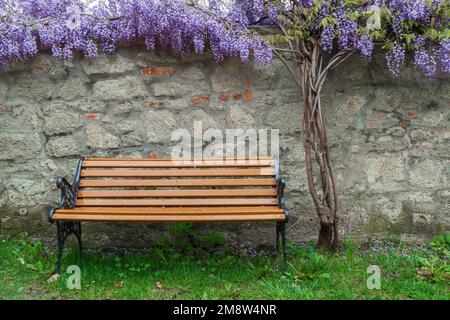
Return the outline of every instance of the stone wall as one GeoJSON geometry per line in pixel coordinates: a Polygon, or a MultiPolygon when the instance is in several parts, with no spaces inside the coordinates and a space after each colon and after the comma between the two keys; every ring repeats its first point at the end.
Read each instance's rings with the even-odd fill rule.
{"type": "MultiPolygon", "coordinates": [[[[25,231],[37,238],[47,240],[54,236],[54,227],[47,222],[47,210],[58,203],[59,195],[54,182],[58,176],[73,177],[78,155],[142,157],[161,157],[169,155],[171,150],[170,133],[180,127],[192,130],[194,121],[203,120],[203,129],[247,127],[280,129],[281,171],[287,182],[287,202],[291,216],[288,238],[296,243],[317,237],[317,221],[307,189],[303,149],[300,143],[302,102],[288,74],[279,61],[268,67],[242,65],[234,59],[217,66],[209,56],[187,56],[180,59],[165,54],[155,55],[136,48],[122,50],[114,56],[103,56],[94,61],[76,59],[70,62],[57,61],[44,54],[1,73],[0,84],[0,203],[1,233],[15,233],[25,231]]],[[[381,55],[377,55],[373,64],[364,65],[357,57],[330,75],[323,98],[329,127],[328,132],[342,199],[342,220],[345,234],[358,238],[396,234],[423,239],[450,228],[450,128],[449,123],[450,81],[442,79],[431,82],[424,81],[409,69],[397,80],[392,79],[383,64],[381,55]]],[[[100,224],[85,223],[87,246],[114,245],[146,246],[152,238],[167,230],[167,225],[100,224]]],[[[224,231],[231,243],[237,245],[273,245],[274,225],[267,223],[201,225],[201,231],[209,228],[224,231]]]]}

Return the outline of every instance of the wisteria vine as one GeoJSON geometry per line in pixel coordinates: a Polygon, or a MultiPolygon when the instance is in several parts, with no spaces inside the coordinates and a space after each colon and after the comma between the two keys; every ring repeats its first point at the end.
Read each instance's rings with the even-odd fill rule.
{"type": "Polygon", "coordinates": [[[315,37],[320,40],[325,53],[344,48],[358,51],[365,59],[370,60],[376,43],[381,43],[385,49],[388,67],[394,75],[398,75],[405,62],[406,51],[413,52],[415,66],[424,72],[427,77],[433,78],[439,70],[445,73],[450,73],[450,61],[449,0],[362,0],[358,1],[334,0],[239,0],[220,2],[216,0],[204,1],[206,5],[195,5],[195,1],[179,0],[172,1],[154,0],[99,0],[90,5],[88,0],[0,0],[0,67],[35,56],[39,50],[51,50],[56,58],[71,59],[76,51],[89,58],[95,58],[100,50],[111,55],[121,46],[142,42],[150,50],[155,50],[156,46],[164,47],[176,54],[181,55],[191,51],[201,55],[208,47],[218,63],[228,56],[239,56],[243,62],[253,57],[258,64],[269,64],[272,60],[272,45],[254,32],[254,27],[264,25],[284,25],[290,37],[315,37]],[[286,16],[296,15],[302,23],[298,25],[286,26],[286,16]]]}

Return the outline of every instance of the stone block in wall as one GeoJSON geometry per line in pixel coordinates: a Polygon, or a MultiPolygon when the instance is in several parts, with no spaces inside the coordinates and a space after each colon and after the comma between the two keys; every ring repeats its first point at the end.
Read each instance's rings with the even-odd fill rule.
{"type": "MultiPolygon", "coordinates": [[[[258,65],[256,64],[252,66],[247,75],[249,77],[249,81],[253,87],[257,90],[270,90],[275,86],[277,70],[284,68],[284,67],[279,60],[274,60],[273,64],[267,65],[258,65]]],[[[283,87],[288,87],[295,83],[292,79],[289,79],[292,83],[283,85],[283,87]]]]}
{"type": "Polygon", "coordinates": [[[49,138],[45,146],[46,154],[51,157],[80,156],[81,152],[80,142],[79,144],[80,138],[73,135],[67,135],[65,136],[57,136],[49,138]]]}
{"type": "Polygon", "coordinates": [[[65,65],[65,61],[60,60],[55,58],[50,54],[41,54],[35,57],[34,57],[31,63],[31,72],[35,75],[41,77],[47,77],[53,80],[61,80],[66,78],[68,74],[68,70],[67,70],[65,65]]]}
{"type": "Polygon", "coordinates": [[[392,112],[400,106],[402,102],[402,90],[399,88],[379,88],[375,89],[374,98],[371,102],[371,106],[376,110],[387,112],[392,112]]]}
{"type": "Polygon", "coordinates": [[[3,200],[0,200],[9,206],[18,208],[22,207],[33,206],[46,203],[47,201],[46,195],[49,190],[49,187],[46,182],[41,179],[36,179],[32,177],[15,177],[6,181],[5,186],[5,191],[2,195],[3,200]]]}
{"type": "Polygon", "coordinates": [[[131,133],[124,134],[120,136],[120,146],[124,147],[128,147],[139,146],[143,144],[145,142],[144,141],[140,133],[138,132],[129,132],[131,133]]]}
{"type": "Polygon", "coordinates": [[[89,113],[105,113],[106,111],[106,103],[100,100],[91,99],[89,96],[87,98],[77,101],[77,103],[73,106],[77,109],[84,112],[89,113]]]}
{"type": "Polygon", "coordinates": [[[387,135],[377,136],[379,137],[370,136],[368,144],[369,151],[399,151],[404,150],[409,147],[409,142],[406,136],[402,137],[398,137],[387,135]]]}
{"type": "Polygon", "coordinates": [[[139,124],[138,123],[136,120],[130,119],[126,119],[122,120],[118,120],[116,123],[117,128],[123,133],[128,133],[133,131],[137,129],[139,124]]]}
{"type": "Polygon", "coordinates": [[[210,129],[219,129],[218,124],[215,120],[213,116],[210,114],[201,109],[195,109],[195,110],[187,112],[183,115],[184,122],[185,126],[184,128],[188,130],[189,132],[193,133],[194,129],[194,125],[196,122],[201,124],[202,133],[203,131],[210,129]]]}
{"type": "Polygon", "coordinates": [[[8,91],[8,85],[4,81],[0,81],[0,103],[4,102],[5,98],[6,99],[8,91]]]}
{"type": "Polygon", "coordinates": [[[153,83],[151,87],[152,87],[154,96],[157,97],[165,96],[168,97],[181,97],[189,93],[193,90],[193,87],[189,85],[179,82],[174,81],[171,81],[167,82],[161,82],[153,83]]]}
{"type": "Polygon", "coordinates": [[[439,158],[450,159],[450,143],[446,142],[444,142],[442,143],[436,144],[430,154],[431,156],[435,158],[439,158]]]}
{"type": "Polygon", "coordinates": [[[147,135],[148,142],[157,143],[170,142],[172,132],[176,129],[178,129],[178,124],[172,112],[165,110],[150,109],[145,111],[144,112],[144,125],[147,135]]]}
{"type": "Polygon", "coordinates": [[[9,98],[22,98],[27,100],[40,102],[48,99],[52,96],[55,89],[54,82],[48,78],[44,77],[37,78],[29,74],[26,75],[16,80],[14,84],[11,88],[9,94],[9,98]]]}
{"type": "Polygon", "coordinates": [[[119,147],[120,141],[118,137],[111,132],[112,126],[105,124],[94,122],[89,122],[86,128],[87,142],[87,146],[92,149],[115,149],[119,147]]]}
{"type": "Polygon", "coordinates": [[[287,165],[281,167],[281,176],[285,179],[286,183],[286,189],[290,191],[294,191],[304,193],[308,191],[308,185],[306,171],[306,166],[285,166],[287,165]]]}
{"type": "Polygon", "coordinates": [[[239,61],[235,59],[227,59],[223,64],[218,65],[211,76],[211,82],[213,91],[220,93],[228,92],[229,93],[233,93],[237,90],[242,89],[243,81],[242,83],[243,77],[239,61]]]}
{"type": "Polygon", "coordinates": [[[238,128],[247,129],[251,128],[258,129],[256,126],[256,122],[253,116],[250,112],[250,107],[241,105],[232,105],[229,109],[230,120],[229,127],[232,128],[238,128]]]}
{"type": "Polygon", "coordinates": [[[339,94],[337,101],[334,105],[330,106],[326,106],[327,111],[325,114],[328,127],[339,129],[344,129],[350,127],[357,127],[358,115],[368,101],[368,97],[364,95],[354,92],[346,92],[339,94]]]}
{"type": "Polygon", "coordinates": [[[181,77],[184,78],[191,80],[201,80],[205,79],[205,75],[202,70],[194,66],[193,66],[186,69],[181,73],[181,77]]]}
{"type": "Polygon", "coordinates": [[[401,188],[402,184],[401,183],[406,180],[406,167],[402,155],[369,155],[365,160],[363,168],[367,178],[369,190],[378,191],[386,191],[401,188]]]}
{"type": "Polygon", "coordinates": [[[403,211],[402,204],[400,200],[392,198],[385,198],[375,201],[373,206],[372,213],[374,215],[381,215],[385,217],[392,223],[397,223],[403,211]]]}
{"type": "Polygon", "coordinates": [[[418,161],[412,164],[409,173],[410,178],[409,179],[412,186],[425,188],[436,187],[442,187],[444,182],[442,178],[443,178],[443,173],[444,167],[441,161],[428,159],[423,161],[418,161]]]}
{"type": "Polygon", "coordinates": [[[16,133],[0,132],[0,160],[16,160],[20,161],[24,159],[32,159],[37,156],[40,152],[42,148],[41,138],[39,137],[38,133],[16,133]]]}
{"type": "Polygon", "coordinates": [[[99,81],[94,84],[93,89],[93,97],[97,99],[108,101],[109,100],[122,100],[124,101],[140,97],[147,97],[148,93],[146,88],[142,81],[136,76],[127,76],[121,78],[99,81]]]}
{"type": "Polygon", "coordinates": [[[88,89],[89,78],[80,72],[76,73],[73,73],[56,89],[55,94],[55,98],[59,98],[70,101],[75,99],[84,97],[88,94],[89,88],[88,89]]]}
{"type": "Polygon", "coordinates": [[[399,119],[395,118],[393,114],[391,113],[386,113],[377,111],[373,111],[368,113],[368,115],[365,122],[365,127],[368,129],[379,129],[379,130],[393,127],[399,125],[400,122],[399,119]]]}
{"type": "Polygon", "coordinates": [[[265,122],[269,128],[280,130],[280,133],[293,133],[300,132],[302,127],[303,117],[303,107],[301,103],[287,103],[285,104],[277,105],[270,109],[270,111],[265,116],[265,122]]]}
{"type": "Polygon", "coordinates": [[[305,161],[305,153],[303,143],[300,135],[297,135],[293,137],[282,137],[280,140],[280,156],[290,162],[297,163],[305,161]]]}
{"type": "Polygon", "coordinates": [[[121,74],[133,71],[135,67],[133,62],[119,54],[111,55],[101,54],[95,59],[81,59],[81,65],[83,69],[87,75],[104,75],[121,74]]]}
{"type": "Polygon", "coordinates": [[[45,118],[44,125],[44,133],[51,136],[52,135],[64,133],[70,133],[83,126],[83,122],[82,122],[79,114],[74,111],[74,107],[62,102],[53,102],[45,104],[42,108],[44,113],[45,118]]]}

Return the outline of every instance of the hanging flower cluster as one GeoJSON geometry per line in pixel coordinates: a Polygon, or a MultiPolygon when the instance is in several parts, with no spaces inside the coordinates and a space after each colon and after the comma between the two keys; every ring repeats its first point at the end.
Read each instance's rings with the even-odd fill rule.
{"type": "Polygon", "coordinates": [[[148,50],[154,50],[158,46],[167,48],[174,53],[180,55],[190,52],[200,54],[209,48],[216,60],[221,61],[226,56],[239,56],[242,61],[247,61],[253,56],[256,62],[261,64],[270,63],[272,59],[271,45],[256,33],[253,27],[270,24],[283,28],[285,38],[314,38],[319,40],[325,53],[338,49],[358,51],[366,60],[370,60],[376,43],[381,43],[386,51],[387,62],[392,74],[398,75],[405,61],[406,51],[413,52],[414,66],[423,71],[427,77],[433,78],[439,70],[449,74],[450,0],[247,0],[221,1],[215,0],[203,1],[207,5],[200,7],[187,0],[99,0],[88,6],[88,0],[0,0],[0,67],[4,67],[13,62],[26,59],[34,55],[40,50],[50,49],[56,58],[71,59],[76,51],[89,58],[95,58],[100,50],[109,54],[114,53],[120,45],[130,45],[139,41],[144,42],[148,50]]]}
{"type": "Polygon", "coordinates": [[[262,1],[241,1],[246,4],[222,17],[211,15],[209,11],[190,6],[188,1],[128,0],[100,0],[87,7],[86,0],[1,0],[0,4],[0,66],[4,67],[13,62],[24,60],[34,55],[40,50],[51,50],[55,57],[63,59],[71,59],[76,51],[89,58],[95,58],[100,50],[109,54],[114,53],[120,45],[130,45],[140,41],[144,42],[148,50],[154,50],[156,46],[166,47],[174,53],[180,55],[193,51],[200,55],[208,45],[216,59],[220,61],[227,56],[239,56],[244,60],[248,60],[252,52],[257,63],[271,63],[272,54],[269,44],[257,35],[250,35],[242,29],[252,23],[263,14],[264,6],[262,1]]]}
{"type": "Polygon", "coordinates": [[[375,45],[379,42],[386,51],[387,64],[391,72],[397,77],[406,62],[407,51],[413,52],[414,60],[413,65],[420,70],[429,78],[434,78],[439,70],[445,73],[449,73],[450,0],[324,0],[312,1],[302,0],[300,1],[277,1],[279,10],[278,23],[284,27],[286,38],[319,39],[323,52],[328,53],[334,50],[356,50],[367,62],[371,59],[375,45]]]}

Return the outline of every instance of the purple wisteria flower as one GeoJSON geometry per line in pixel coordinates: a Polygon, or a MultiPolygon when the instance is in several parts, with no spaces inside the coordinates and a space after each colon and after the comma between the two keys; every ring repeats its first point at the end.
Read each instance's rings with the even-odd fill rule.
{"type": "Polygon", "coordinates": [[[397,76],[405,62],[406,51],[413,51],[414,60],[413,65],[420,70],[429,78],[433,78],[439,70],[450,74],[448,27],[450,23],[450,2],[441,0],[369,0],[362,2],[347,2],[336,0],[299,0],[293,1],[233,0],[226,2],[215,0],[202,1],[209,7],[197,8],[188,0],[165,1],[155,0],[112,0],[98,1],[87,7],[84,0],[8,0],[8,6],[0,0],[0,17],[11,17],[0,20],[0,67],[5,67],[11,63],[29,58],[41,50],[50,50],[57,59],[71,59],[76,52],[94,59],[100,51],[111,54],[120,46],[143,42],[148,50],[152,51],[160,47],[166,48],[178,55],[194,52],[201,55],[208,49],[219,63],[226,57],[239,57],[244,63],[253,59],[258,63],[272,63],[272,47],[266,38],[259,36],[255,30],[263,24],[284,28],[278,33],[283,36],[286,31],[292,39],[308,37],[320,42],[323,53],[330,54],[337,50],[357,51],[368,62],[375,51],[375,41],[387,44],[386,48],[392,48],[385,54],[390,72],[397,76]],[[11,7],[18,15],[10,12],[11,7]]]}

